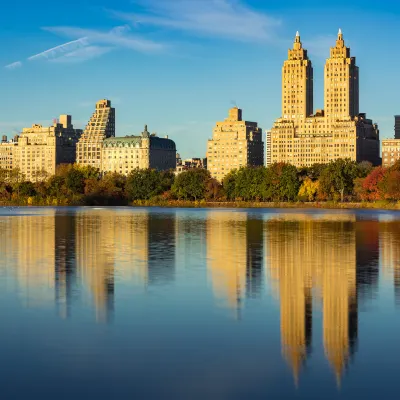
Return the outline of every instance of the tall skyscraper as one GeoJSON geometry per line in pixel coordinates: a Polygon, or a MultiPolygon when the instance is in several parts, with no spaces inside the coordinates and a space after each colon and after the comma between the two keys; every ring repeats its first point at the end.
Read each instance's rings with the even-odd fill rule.
{"type": "Polygon", "coordinates": [[[284,63],[282,75],[282,116],[276,120],[271,131],[270,159],[270,163],[279,162],[286,162],[298,166],[310,166],[316,163],[326,163],[339,158],[349,158],[355,161],[369,161],[376,165],[380,164],[379,130],[376,124],[366,118],[366,114],[359,112],[359,92],[358,69],[356,65],[355,58],[350,56],[350,49],[345,46],[343,35],[340,29],[335,46],[331,48],[325,67],[325,110],[317,110],[313,115],[313,71],[311,63],[297,33],[293,47],[288,54],[288,59],[284,63]]]}
{"type": "Polygon", "coordinates": [[[282,70],[282,114],[287,119],[292,119],[296,127],[299,126],[304,119],[313,113],[313,71],[312,64],[307,55],[307,51],[303,48],[299,33],[297,31],[293,48],[288,50],[288,58],[284,63],[282,70]]]}
{"type": "Polygon", "coordinates": [[[220,181],[228,174],[231,170],[246,166],[262,166],[264,162],[264,145],[262,139],[262,130],[257,123],[242,120],[242,110],[236,107],[229,110],[229,116],[225,121],[217,123],[213,131],[213,137],[208,141],[207,156],[207,168],[213,177],[220,181]]]}
{"type": "Polygon", "coordinates": [[[350,48],[346,47],[344,41],[342,31],[339,29],[338,37],[336,41],[336,46],[330,49],[330,57],[326,61],[324,74],[325,86],[324,101],[325,99],[325,114],[327,118],[328,124],[334,126],[337,120],[345,120],[349,117],[354,118],[358,116],[359,112],[359,70],[357,66],[355,57],[350,57],[350,48]]]}
{"type": "Polygon", "coordinates": [[[81,165],[90,166],[101,169],[101,152],[104,139],[112,137],[115,137],[115,108],[111,108],[111,100],[104,99],[97,102],[95,111],[90,119],[82,136],[81,137],[77,146],[77,163],[81,165]]]}

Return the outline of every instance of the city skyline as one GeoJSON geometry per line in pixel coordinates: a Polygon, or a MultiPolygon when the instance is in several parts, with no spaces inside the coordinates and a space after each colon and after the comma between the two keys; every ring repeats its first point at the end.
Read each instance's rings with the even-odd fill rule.
{"type": "Polygon", "coordinates": [[[256,0],[234,1],[222,0],[165,2],[143,1],[136,2],[116,1],[111,7],[101,0],[84,5],[77,14],[74,1],[60,14],[58,5],[39,6],[27,3],[22,7],[13,4],[5,10],[4,39],[1,54],[0,84],[8,96],[0,100],[4,115],[0,121],[0,132],[10,136],[33,123],[47,125],[59,113],[72,114],[77,128],[84,128],[90,115],[92,106],[98,98],[109,98],[118,110],[116,117],[116,135],[120,136],[140,132],[146,122],[161,135],[167,134],[174,139],[182,157],[203,156],[214,125],[223,111],[235,103],[244,110],[249,120],[256,121],[264,128],[269,127],[280,113],[280,75],[282,62],[297,29],[314,63],[314,109],[323,108],[322,94],[323,76],[321,68],[329,54],[329,47],[334,45],[337,29],[342,29],[360,67],[360,109],[368,111],[368,116],[379,124],[382,139],[393,137],[393,116],[398,113],[394,99],[400,88],[400,82],[396,82],[395,62],[382,65],[382,60],[392,58],[396,37],[395,17],[400,13],[400,5],[392,4],[388,13],[383,6],[354,1],[351,7],[342,1],[326,6],[312,1],[302,8],[293,1],[265,6],[256,0]],[[21,23],[16,27],[10,24],[17,16],[21,23]],[[217,26],[207,23],[212,17],[219,21],[217,26]],[[385,68],[385,73],[377,74],[378,68],[385,68]],[[52,94],[57,90],[57,100],[52,94]],[[353,10],[358,12],[356,21],[353,10]]]}

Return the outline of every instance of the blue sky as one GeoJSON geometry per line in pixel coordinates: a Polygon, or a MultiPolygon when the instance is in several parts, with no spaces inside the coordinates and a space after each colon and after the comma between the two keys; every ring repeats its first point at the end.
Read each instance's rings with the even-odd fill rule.
{"type": "Polygon", "coordinates": [[[269,129],[281,112],[281,68],[296,31],[300,31],[303,46],[308,49],[314,66],[314,108],[323,108],[323,65],[340,27],[360,69],[360,110],[379,123],[381,138],[393,136],[394,114],[400,114],[400,89],[398,39],[400,35],[400,4],[390,1],[373,2],[356,0],[349,6],[347,1],[324,2],[311,0],[304,2],[288,0],[283,2],[254,0],[104,0],[35,1],[22,0],[2,6],[2,23],[0,27],[0,132],[9,136],[34,123],[50,124],[60,114],[71,113],[76,127],[84,128],[98,99],[110,98],[116,108],[117,136],[139,133],[147,123],[151,131],[163,135],[167,134],[176,142],[178,150],[184,157],[205,156],[207,141],[217,120],[223,120],[234,103],[243,109],[245,119],[258,122],[263,129],[269,129]]]}

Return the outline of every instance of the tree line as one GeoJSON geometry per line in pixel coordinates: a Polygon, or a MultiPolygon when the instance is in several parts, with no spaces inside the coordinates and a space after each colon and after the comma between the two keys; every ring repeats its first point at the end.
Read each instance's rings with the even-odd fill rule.
{"type": "Polygon", "coordinates": [[[273,202],[292,202],[353,201],[372,202],[380,200],[396,201],[400,200],[400,161],[390,168],[374,167],[368,162],[357,163],[348,159],[339,159],[328,164],[316,164],[310,167],[297,168],[291,164],[276,163],[268,167],[246,167],[231,171],[221,183],[214,179],[206,169],[192,169],[175,176],[174,171],[136,170],[127,176],[116,173],[100,174],[99,170],[92,167],[83,167],[76,165],[62,165],[58,167],[55,175],[47,176],[44,172],[38,174],[37,181],[33,183],[25,180],[23,175],[17,170],[0,170],[0,204],[50,205],[127,205],[143,201],[151,201],[158,202],[179,200],[216,202],[220,201],[273,202]]]}

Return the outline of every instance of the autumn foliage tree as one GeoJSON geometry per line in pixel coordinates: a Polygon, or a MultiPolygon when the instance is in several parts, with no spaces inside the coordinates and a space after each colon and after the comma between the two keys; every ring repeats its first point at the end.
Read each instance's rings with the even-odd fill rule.
{"type": "Polygon", "coordinates": [[[375,168],[364,178],[358,178],[355,182],[355,190],[356,194],[360,200],[365,201],[376,201],[384,198],[384,194],[382,190],[382,182],[386,176],[387,170],[381,166],[375,168]]]}
{"type": "Polygon", "coordinates": [[[300,201],[301,200],[305,200],[311,202],[315,200],[318,190],[319,186],[319,182],[317,181],[313,181],[309,177],[305,178],[300,188],[298,193],[300,201]]]}

